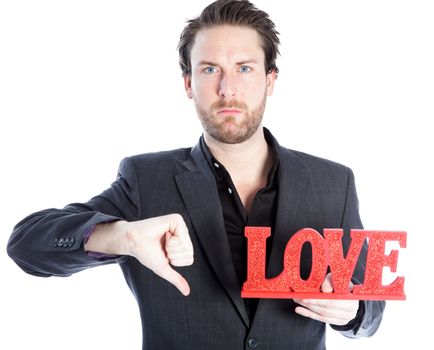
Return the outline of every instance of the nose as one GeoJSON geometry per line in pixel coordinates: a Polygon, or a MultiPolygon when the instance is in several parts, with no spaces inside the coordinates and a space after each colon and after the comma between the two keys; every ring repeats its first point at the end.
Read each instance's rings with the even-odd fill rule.
{"type": "Polygon", "coordinates": [[[223,99],[228,99],[228,100],[232,99],[237,96],[235,78],[229,74],[224,74],[221,79],[220,81],[219,92],[219,96],[223,99]]]}

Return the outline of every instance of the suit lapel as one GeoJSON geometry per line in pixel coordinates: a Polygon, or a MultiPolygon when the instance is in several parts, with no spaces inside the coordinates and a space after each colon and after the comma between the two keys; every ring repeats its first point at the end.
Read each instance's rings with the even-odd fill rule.
{"type": "Polygon", "coordinates": [[[175,176],[176,182],[186,207],[193,226],[201,244],[210,261],[213,268],[226,291],[234,304],[247,327],[249,326],[249,321],[243,300],[241,299],[239,283],[236,274],[226,233],[220,201],[215,182],[215,179],[203,154],[198,144],[192,151],[192,159],[187,161],[183,165],[189,170],[175,176]]]}
{"type": "MultiPolygon", "coordinates": [[[[292,235],[298,230],[297,225],[301,221],[297,218],[301,215],[300,208],[304,206],[308,189],[309,191],[310,182],[304,171],[304,166],[292,151],[283,148],[278,145],[278,153],[280,161],[279,170],[279,183],[277,209],[275,226],[271,237],[271,241],[266,244],[272,244],[271,251],[267,266],[266,277],[270,278],[278,276],[283,271],[283,258],[285,249],[288,242],[292,235]]],[[[261,319],[266,312],[271,300],[267,299],[260,299],[258,305],[255,318],[261,319]]]]}
{"type": "Polygon", "coordinates": [[[298,228],[297,223],[301,221],[297,219],[300,214],[300,208],[304,206],[307,196],[309,190],[310,182],[304,171],[304,167],[297,157],[290,151],[280,148],[279,156],[281,161],[279,172],[279,191],[276,218],[274,233],[272,233],[272,247],[267,270],[267,276],[277,276],[283,269],[283,255],[288,241],[298,228]]]}

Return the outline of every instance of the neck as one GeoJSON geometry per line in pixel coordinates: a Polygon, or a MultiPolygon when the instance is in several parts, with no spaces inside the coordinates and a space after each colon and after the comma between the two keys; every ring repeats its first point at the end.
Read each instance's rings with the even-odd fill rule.
{"type": "Polygon", "coordinates": [[[262,126],[260,126],[254,135],[249,139],[241,143],[235,144],[227,144],[218,141],[205,132],[204,137],[209,148],[214,157],[225,166],[235,184],[242,182],[257,182],[266,179],[267,175],[272,163],[272,156],[265,138],[262,126]]]}

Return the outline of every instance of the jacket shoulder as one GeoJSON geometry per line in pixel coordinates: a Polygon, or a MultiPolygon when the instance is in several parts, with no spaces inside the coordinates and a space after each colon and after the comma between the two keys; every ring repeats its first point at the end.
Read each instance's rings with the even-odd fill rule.
{"type": "Polygon", "coordinates": [[[121,163],[120,169],[124,169],[129,167],[133,167],[136,172],[152,171],[156,169],[163,170],[167,170],[176,168],[181,165],[190,157],[192,148],[182,148],[171,150],[158,152],[146,153],[130,156],[123,159],[121,163]]]}
{"type": "Polygon", "coordinates": [[[349,167],[343,164],[324,158],[313,155],[299,151],[295,150],[287,149],[282,147],[281,149],[283,154],[297,161],[305,170],[313,172],[326,173],[341,173],[346,174],[352,170],[349,167]]]}
{"type": "Polygon", "coordinates": [[[134,163],[146,161],[147,162],[159,162],[164,160],[169,161],[184,161],[190,156],[192,148],[188,147],[189,148],[182,148],[164,151],[153,152],[134,155],[127,157],[131,159],[134,163]]]}

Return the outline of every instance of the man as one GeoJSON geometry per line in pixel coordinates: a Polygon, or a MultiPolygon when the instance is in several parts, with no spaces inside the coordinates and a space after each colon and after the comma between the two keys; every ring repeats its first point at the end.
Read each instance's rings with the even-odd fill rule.
{"type": "MultiPolygon", "coordinates": [[[[281,271],[285,246],[292,234],[307,226],[322,232],[323,228],[344,228],[346,233],[343,241],[346,250],[349,245],[349,228],[362,228],[358,212],[354,180],[351,170],[341,165],[281,147],[262,123],[267,96],[272,94],[277,74],[276,59],[279,41],[273,21],[247,1],[223,0],[209,5],[198,18],[190,21],[182,33],[179,45],[180,59],[187,96],[193,100],[204,130],[198,144],[192,148],[130,157],[122,160],[117,179],[111,187],[85,204],[71,204],[61,210],[51,209],[30,215],[16,226],[8,245],[8,253],[24,271],[38,276],[66,276],[87,268],[108,263],[118,262],[139,304],[143,331],[143,349],[325,349],[325,324],[350,337],[372,335],[379,327],[385,302],[344,300],[304,300],[240,299],[241,284],[246,280],[246,240],[243,234],[245,226],[268,226],[272,228],[272,239],[267,245],[267,277],[277,276],[281,271]]],[[[305,250],[301,260],[301,274],[307,278],[310,270],[310,251],[305,250]]],[[[359,284],[363,278],[365,249],[352,279],[359,284]]],[[[322,293],[333,292],[332,277],[329,273],[322,284],[322,293]]]]}

